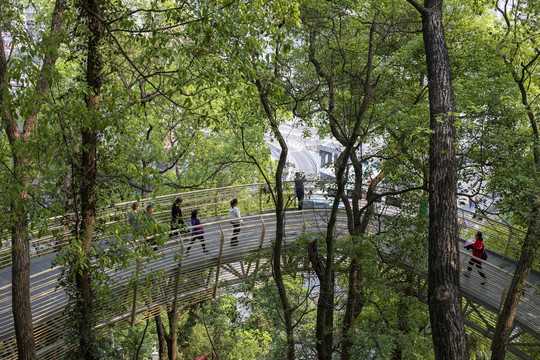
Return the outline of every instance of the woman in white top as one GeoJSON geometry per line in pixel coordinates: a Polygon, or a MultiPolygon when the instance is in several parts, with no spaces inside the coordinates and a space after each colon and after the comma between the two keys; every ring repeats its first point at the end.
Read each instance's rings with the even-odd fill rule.
{"type": "Polygon", "coordinates": [[[238,208],[239,201],[235,198],[230,202],[231,208],[230,207],[231,222],[233,225],[233,233],[231,239],[230,246],[237,246],[238,244],[238,235],[240,231],[240,226],[245,224],[241,218],[240,211],[238,208]]]}

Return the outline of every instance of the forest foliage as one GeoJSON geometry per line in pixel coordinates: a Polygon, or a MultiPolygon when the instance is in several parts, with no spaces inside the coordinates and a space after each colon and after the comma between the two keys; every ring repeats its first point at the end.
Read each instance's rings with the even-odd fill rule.
{"type": "MultiPolygon", "coordinates": [[[[107,257],[96,244],[85,244],[85,209],[100,209],[117,203],[185,191],[276,180],[277,161],[273,161],[267,143],[277,139],[273,121],[302,128],[306,135],[334,139],[343,149],[349,146],[352,155],[328,166],[338,174],[342,165],[344,185],[358,183],[365,197],[372,182],[381,183],[380,191],[399,198],[402,212],[386,222],[386,230],[373,233],[354,231],[369,211],[349,206],[349,235],[332,248],[324,236],[300,238],[283,260],[284,282],[290,303],[297,359],[321,358],[316,331],[319,281],[314,267],[302,272],[294,264],[314,263],[313,250],[332,259],[332,302],[333,323],[325,333],[335,335],[329,343],[335,358],[340,357],[341,343],[350,337],[352,359],[434,359],[427,305],[420,303],[414,283],[422,281],[419,270],[427,267],[429,220],[425,213],[429,178],[430,113],[428,83],[421,17],[409,1],[318,1],[129,0],[64,2],[12,0],[0,3],[3,56],[0,69],[1,112],[0,159],[1,207],[0,234],[3,249],[29,238],[29,233],[47,232],[48,218],[59,217],[75,235],[55,261],[65,267],[61,281],[79,306],[80,276],[89,266],[88,258],[95,258],[90,279],[95,318],[112,295],[104,273],[107,268],[129,269],[134,263],[157,256],[150,249],[126,252],[128,226],[109,226],[98,218],[90,226],[115,238],[107,257]],[[361,281],[356,284],[360,301],[351,334],[343,331],[351,269],[360,271],[361,281]],[[99,102],[89,107],[89,100],[98,93],[89,83],[88,73],[95,35],[91,21],[99,22],[99,77],[99,102]],[[86,151],[95,157],[95,197],[85,198],[86,151]],[[54,8],[65,4],[60,28],[52,32],[54,8]],[[408,273],[395,265],[405,257],[414,271],[408,273]],[[382,259],[379,249],[391,247],[393,260],[382,259]],[[95,137],[95,150],[86,143],[88,131],[95,137]],[[89,11],[90,3],[98,4],[95,12],[89,11]]],[[[458,206],[474,203],[483,213],[524,230],[531,268],[540,246],[540,139],[538,130],[540,6],[537,1],[448,1],[442,4],[445,37],[449,55],[456,112],[454,118],[458,206]]],[[[289,345],[278,291],[268,268],[260,277],[213,300],[180,308],[178,315],[178,358],[189,359],[216,351],[227,359],[283,359],[289,345]]],[[[118,344],[129,358],[150,357],[158,330],[153,322],[143,321],[128,329],[113,329],[115,346],[107,339],[96,339],[96,349],[118,358],[118,344]]],[[[490,345],[468,329],[470,358],[484,359],[490,345]]],[[[75,315],[71,324],[76,344],[82,319],[75,315]]]]}

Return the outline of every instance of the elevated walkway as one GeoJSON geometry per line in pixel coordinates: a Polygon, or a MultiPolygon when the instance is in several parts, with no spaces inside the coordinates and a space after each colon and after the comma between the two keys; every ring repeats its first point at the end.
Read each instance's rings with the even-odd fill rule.
{"type": "MultiPolygon", "coordinates": [[[[210,253],[203,255],[199,240],[193,243],[189,256],[182,256],[191,241],[189,237],[172,237],[158,252],[158,260],[134,264],[124,270],[112,269],[107,270],[116,303],[107,308],[103,323],[97,326],[105,332],[109,325],[128,326],[158,312],[162,305],[169,304],[175,299],[184,305],[215,297],[220,287],[242,282],[262,270],[268,261],[265,252],[271,248],[275,230],[275,215],[265,206],[270,203],[264,185],[257,184],[240,187],[207,190],[183,194],[185,214],[193,208],[203,209],[206,246],[210,253]],[[232,227],[228,218],[228,202],[233,196],[240,198],[246,224],[241,230],[238,247],[230,246],[232,227]]],[[[65,245],[57,237],[46,237],[34,240],[36,248],[31,264],[31,294],[34,325],[40,359],[58,359],[65,351],[63,324],[65,320],[64,311],[68,297],[58,283],[61,266],[50,267],[58,249],[65,245]]],[[[503,256],[493,250],[483,268],[488,280],[485,286],[480,285],[481,280],[475,267],[470,278],[461,277],[461,287],[464,298],[464,312],[467,325],[487,337],[491,336],[502,296],[511,280],[516,255],[513,243],[507,242],[500,246],[507,251],[503,256]]],[[[525,359],[540,359],[540,297],[534,293],[533,284],[537,284],[540,276],[534,271],[529,277],[529,283],[521,300],[509,349],[515,356],[525,359]]],[[[1,359],[16,359],[11,301],[11,267],[7,266],[0,270],[0,324],[1,359]]],[[[304,232],[325,234],[329,209],[312,209],[301,211],[290,211],[286,213],[285,243],[284,250],[304,232]]],[[[461,212],[462,235],[490,226],[487,219],[474,218],[471,213],[461,212]]],[[[157,206],[156,219],[167,224],[170,211],[168,206],[174,196],[155,199],[151,202],[157,206]],[[165,204],[162,211],[158,211],[161,204],[165,204]]],[[[125,221],[124,211],[130,204],[122,204],[102,215],[111,218],[110,222],[125,221]]],[[[338,217],[339,233],[346,235],[346,220],[343,214],[338,217]]],[[[466,270],[470,256],[467,252],[461,251],[461,269],[466,270]]],[[[390,217],[397,208],[382,208],[390,217]]],[[[104,233],[96,242],[105,242],[109,240],[104,233]]],[[[490,243],[495,245],[495,238],[485,238],[491,250],[490,243]]],[[[291,189],[290,198],[294,199],[291,189]]]]}

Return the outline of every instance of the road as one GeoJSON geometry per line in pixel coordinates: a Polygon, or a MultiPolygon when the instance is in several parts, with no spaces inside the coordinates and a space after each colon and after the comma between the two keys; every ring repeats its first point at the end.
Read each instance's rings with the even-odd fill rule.
{"type": "MultiPolygon", "coordinates": [[[[300,172],[306,175],[307,178],[313,178],[319,176],[322,169],[326,173],[330,172],[324,168],[324,164],[321,164],[322,160],[317,147],[322,146],[337,153],[334,149],[338,147],[329,139],[319,139],[316,135],[310,137],[304,138],[304,131],[309,130],[311,134],[315,134],[315,130],[302,127],[297,128],[289,124],[282,124],[279,128],[287,144],[289,152],[287,162],[291,165],[287,169],[287,175],[286,180],[293,180],[295,172],[300,172]]],[[[281,150],[277,141],[273,141],[269,138],[267,143],[271,150],[272,159],[275,160],[279,157],[281,150]]],[[[325,162],[329,161],[327,157],[325,162]]]]}

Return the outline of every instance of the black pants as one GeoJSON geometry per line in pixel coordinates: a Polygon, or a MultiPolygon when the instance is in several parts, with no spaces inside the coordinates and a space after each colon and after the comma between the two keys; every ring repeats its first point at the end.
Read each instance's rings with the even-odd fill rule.
{"type": "Polygon", "coordinates": [[[240,224],[233,224],[233,233],[231,239],[230,246],[234,246],[238,245],[238,235],[240,232],[240,224]]]}
{"type": "Polygon", "coordinates": [[[296,193],[298,201],[298,210],[302,210],[303,208],[303,204],[304,196],[305,194],[303,190],[297,190],[296,193]]]}
{"type": "Polygon", "coordinates": [[[486,277],[482,270],[482,265],[481,261],[473,257],[472,257],[469,262],[469,265],[467,271],[470,273],[472,270],[472,266],[475,265],[479,273],[482,278],[486,279],[486,277]]]}
{"type": "Polygon", "coordinates": [[[207,253],[206,247],[204,241],[204,236],[202,235],[198,235],[200,236],[193,236],[187,248],[186,249],[186,255],[188,255],[189,251],[190,250],[192,245],[195,241],[197,239],[201,242],[201,246],[203,250],[203,253],[207,253]]]}

